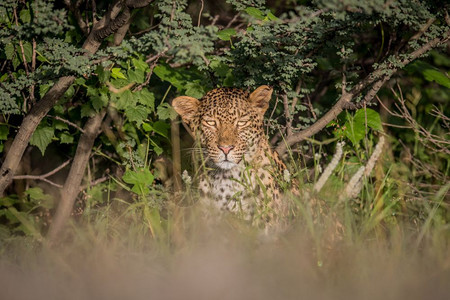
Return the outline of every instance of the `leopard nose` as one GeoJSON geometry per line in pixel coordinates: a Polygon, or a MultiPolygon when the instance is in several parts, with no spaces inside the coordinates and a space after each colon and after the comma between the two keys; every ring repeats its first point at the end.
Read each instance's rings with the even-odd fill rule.
{"type": "Polygon", "coordinates": [[[233,145],[219,145],[218,148],[226,155],[230,154],[229,153],[234,147],[233,145]]]}

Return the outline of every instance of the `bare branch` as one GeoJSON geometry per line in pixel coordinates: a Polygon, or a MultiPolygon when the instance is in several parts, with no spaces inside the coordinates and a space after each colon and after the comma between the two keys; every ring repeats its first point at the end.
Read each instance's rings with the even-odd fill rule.
{"type": "MultiPolygon", "coordinates": [[[[288,147],[305,139],[317,133],[325,127],[330,122],[334,119],[346,108],[356,108],[360,105],[363,106],[370,102],[375,96],[384,83],[388,81],[399,68],[404,66],[421,56],[431,49],[448,41],[450,33],[448,30],[442,37],[435,38],[410,54],[402,60],[400,64],[391,68],[389,74],[385,75],[386,70],[380,69],[374,71],[352,88],[351,92],[347,92],[342,88],[342,95],[335,105],[322,117],[315,123],[306,129],[292,135],[278,145],[275,150],[281,155],[285,153],[288,147]],[[358,104],[351,103],[356,96],[369,87],[370,87],[363,100],[358,104]]],[[[345,84],[345,78],[343,78],[343,84],[345,84]]]]}
{"type": "Polygon", "coordinates": [[[62,118],[58,116],[54,116],[48,115],[49,118],[54,118],[52,119],[58,120],[75,128],[81,132],[84,133],[84,130],[80,127],[74,123],[62,118]]]}
{"type": "Polygon", "coordinates": [[[48,183],[56,187],[61,188],[62,188],[62,185],[57,184],[47,179],[47,177],[49,177],[53,175],[58,172],[69,164],[72,159],[70,159],[65,162],[56,168],[49,172],[41,175],[19,175],[13,176],[13,179],[16,180],[30,179],[31,180],[40,180],[48,183]]]}
{"type": "Polygon", "coordinates": [[[52,222],[49,229],[48,238],[51,243],[56,241],[71,213],[73,205],[80,190],[80,185],[84,175],[85,171],[96,137],[100,132],[101,124],[106,112],[105,108],[104,110],[90,118],[86,123],[84,127],[85,132],[81,137],[78,144],[75,156],[68,175],[61,192],[61,199],[52,222]]]}
{"type": "Polygon", "coordinates": [[[64,0],[65,5],[66,5],[69,10],[74,16],[77,22],[80,29],[86,37],[89,33],[88,30],[88,26],[86,22],[83,19],[80,9],[79,10],[82,1],[77,0],[73,5],[70,0],[64,0]]]}
{"type": "Polygon", "coordinates": [[[288,102],[288,98],[286,94],[284,94],[280,97],[283,99],[284,112],[286,120],[286,133],[287,137],[291,136],[292,134],[292,118],[290,112],[289,104],[288,102]]]}
{"type": "Polygon", "coordinates": [[[401,113],[397,116],[402,118],[408,123],[409,127],[416,133],[418,138],[422,143],[427,148],[434,152],[439,152],[443,153],[450,154],[450,141],[444,137],[433,134],[418,123],[411,115],[409,111],[406,106],[405,99],[403,98],[403,94],[399,85],[397,85],[399,90],[399,94],[392,89],[391,90],[399,102],[396,106],[401,113]]]}
{"type": "Polygon", "coordinates": [[[198,19],[197,27],[200,27],[201,21],[201,17],[203,12],[204,6],[204,0],[200,0],[201,2],[201,7],[199,12],[198,19]]]}

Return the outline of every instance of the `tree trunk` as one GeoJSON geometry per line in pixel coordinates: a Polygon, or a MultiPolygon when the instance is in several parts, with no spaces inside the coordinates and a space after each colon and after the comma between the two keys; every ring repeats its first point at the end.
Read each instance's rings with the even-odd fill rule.
{"type": "Polygon", "coordinates": [[[61,191],[61,198],[47,235],[50,244],[56,242],[66,223],[72,211],[72,208],[80,190],[80,186],[86,169],[94,142],[100,132],[102,121],[105,115],[105,109],[102,112],[90,118],[84,126],[84,132],[81,137],[78,144],[75,156],[73,160],[72,165],[62,190],[61,191]]]}
{"type": "MultiPolygon", "coordinates": [[[[30,139],[39,124],[75,80],[75,76],[66,76],[60,78],[46,94],[43,98],[34,105],[30,112],[24,119],[8,153],[6,154],[5,159],[0,169],[0,197],[2,197],[6,188],[11,182],[30,139]]],[[[151,0],[134,1],[129,0],[124,3],[124,1],[116,1],[105,14],[105,16],[98,22],[94,26],[82,47],[86,51],[86,55],[94,54],[98,49],[104,39],[121,28],[123,26],[128,23],[130,16],[129,8],[142,7],[149,4],[151,0]]],[[[123,34],[119,35],[123,38],[123,34]]]]}

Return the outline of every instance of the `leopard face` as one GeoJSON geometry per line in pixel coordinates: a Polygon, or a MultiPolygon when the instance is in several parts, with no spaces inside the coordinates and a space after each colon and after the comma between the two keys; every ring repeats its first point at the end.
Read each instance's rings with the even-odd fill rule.
{"type": "Polygon", "coordinates": [[[184,96],[174,99],[172,104],[174,108],[181,116],[184,122],[188,124],[198,138],[207,158],[218,168],[226,170],[234,168],[245,160],[250,161],[259,153],[261,145],[266,139],[263,129],[263,118],[272,94],[272,89],[267,86],[261,86],[252,93],[234,88],[220,88],[210,91],[200,100],[190,97],[184,96]]]}

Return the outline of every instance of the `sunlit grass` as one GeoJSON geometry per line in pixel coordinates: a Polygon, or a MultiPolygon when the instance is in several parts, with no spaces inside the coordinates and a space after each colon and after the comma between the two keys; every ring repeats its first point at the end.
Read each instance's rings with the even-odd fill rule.
{"type": "MultiPolygon", "coordinates": [[[[310,172],[310,168],[291,160],[292,182],[298,185],[299,193],[293,193],[289,184],[284,185],[284,199],[289,205],[289,214],[282,216],[285,225],[282,230],[268,231],[237,216],[208,211],[200,206],[195,186],[189,187],[183,195],[175,197],[162,190],[123,199],[108,197],[97,202],[95,198],[89,200],[89,208],[72,221],[59,244],[51,248],[31,237],[15,236],[4,240],[0,264],[0,286],[5,299],[50,299],[147,299],[151,298],[184,299],[349,299],[444,299],[450,291],[450,229],[446,220],[446,199],[450,185],[443,185],[438,192],[419,202],[410,200],[397,189],[399,183],[394,175],[396,166],[386,160],[380,161],[375,176],[364,180],[362,189],[357,198],[340,200],[340,196],[357,167],[344,155],[336,169],[319,193],[313,190],[318,177],[310,172]]],[[[112,184],[104,183],[105,189],[112,184]]]]}

